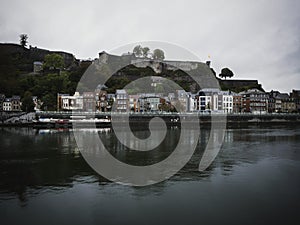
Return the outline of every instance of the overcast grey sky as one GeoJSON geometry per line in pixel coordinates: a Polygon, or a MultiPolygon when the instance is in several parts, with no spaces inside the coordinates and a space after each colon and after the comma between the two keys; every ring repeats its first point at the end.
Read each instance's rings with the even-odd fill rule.
{"type": "MultiPolygon", "coordinates": [[[[212,66],[218,74],[222,67],[229,67],[234,73],[236,79],[248,78],[259,80],[267,91],[273,89],[288,92],[292,89],[300,89],[300,0],[278,0],[232,1],[228,0],[182,1],[171,0],[167,1],[158,0],[118,1],[114,0],[106,1],[99,0],[89,1],[35,0],[19,1],[15,0],[5,1],[1,0],[0,15],[0,42],[19,42],[19,34],[24,33],[28,34],[30,45],[53,50],[61,50],[73,53],[79,59],[98,57],[98,52],[103,50],[107,51],[129,43],[150,40],[166,41],[183,47],[191,51],[199,57],[201,61],[206,61],[209,54],[211,56],[212,66]]],[[[166,52],[166,58],[173,58],[166,52]]]]}

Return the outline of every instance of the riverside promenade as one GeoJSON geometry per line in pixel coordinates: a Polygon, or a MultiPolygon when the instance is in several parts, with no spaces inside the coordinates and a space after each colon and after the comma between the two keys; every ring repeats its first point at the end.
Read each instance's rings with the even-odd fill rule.
{"type": "Polygon", "coordinates": [[[12,117],[6,120],[2,121],[1,125],[28,125],[32,124],[40,119],[46,119],[63,120],[66,122],[75,118],[84,120],[99,119],[99,120],[103,119],[110,120],[112,119],[122,122],[125,118],[129,116],[131,122],[139,122],[148,121],[154,117],[159,117],[165,120],[166,122],[177,123],[182,119],[193,121],[199,119],[200,123],[210,123],[213,115],[214,121],[218,121],[218,119],[224,121],[224,118],[227,123],[300,123],[300,113],[290,113],[292,114],[284,113],[260,114],[243,113],[239,114],[228,114],[212,113],[194,112],[178,113],[160,112],[130,113],[104,112],[73,112],[63,111],[59,112],[53,111],[40,111],[42,112],[28,113],[21,113],[19,117],[17,116],[12,117]]]}
{"type": "Polygon", "coordinates": [[[39,120],[48,119],[52,119],[53,121],[57,121],[62,125],[70,127],[75,118],[78,120],[93,121],[92,118],[100,121],[95,123],[101,124],[104,118],[106,121],[105,125],[110,125],[109,121],[114,120],[120,122],[124,122],[125,118],[129,117],[131,123],[141,123],[149,121],[151,118],[158,117],[162,118],[166,123],[175,124],[180,123],[180,119],[184,119],[193,122],[199,119],[200,124],[207,124],[211,123],[211,118],[214,117],[214,122],[222,122],[226,121],[227,124],[259,124],[272,123],[276,124],[281,123],[300,123],[300,113],[295,113],[291,114],[285,113],[261,114],[242,113],[238,114],[226,114],[214,113],[192,112],[181,113],[159,112],[129,113],[105,112],[77,112],[63,111],[59,112],[55,111],[39,111],[41,112],[29,113],[20,113],[19,116],[15,115],[1,122],[0,126],[22,126],[47,125],[47,122],[39,122],[39,120]]]}

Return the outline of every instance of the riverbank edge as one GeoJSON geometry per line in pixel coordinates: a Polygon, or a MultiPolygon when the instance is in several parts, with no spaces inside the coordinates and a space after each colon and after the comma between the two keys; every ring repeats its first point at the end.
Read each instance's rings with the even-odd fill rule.
{"type": "MultiPolygon", "coordinates": [[[[300,124],[300,114],[264,114],[260,115],[250,114],[239,114],[219,115],[214,115],[214,123],[224,123],[224,122],[228,125],[265,124],[300,124]]],[[[212,115],[203,115],[199,114],[193,115],[181,115],[177,114],[169,115],[161,115],[149,114],[147,115],[130,115],[130,124],[133,125],[146,124],[153,118],[157,116],[163,118],[167,125],[168,126],[173,126],[180,125],[180,118],[189,118],[184,122],[194,124],[195,119],[199,119],[199,125],[210,125],[212,115]]],[[[23,127],[46,128],[60,128],[62,127],[71,128],[75,125],[71,122],[59,123],[50,123],[40,122],[24,121],[26,122],[10,123],[0,123],[0,127],[23,127]]],[[[84,128],[95,127],[99,128],[104,127],[110,127],[112,126],[111,122],[89,122],[78,126],[77,122],[75,126],[84,128]]],[[[120,125],[123,123],[124,115],[114,116],[117,121],[120,125]]],[[[67,119],[71,115],[65,115],[58,117],[57,113],[56,115],[52,115],[52,117],[67,119]]]]}

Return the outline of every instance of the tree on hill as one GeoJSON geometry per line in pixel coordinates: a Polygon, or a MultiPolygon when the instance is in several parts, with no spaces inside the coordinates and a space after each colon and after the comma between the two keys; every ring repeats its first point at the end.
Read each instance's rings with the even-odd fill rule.
{"type": "Polygon", "coordinates": [[[147,58],[148,55],[150,51],[150,48],[148,47],[143,47],[142,49],[142,53],[143,57],[147,58]]]}
{"type": "Polygon", "coordinates": [[[142,49],[143,49],[141,45],[138,45],[134,47],[133,52],[134,53],[136,57],[138,57],[142,56],[142,49]]]}
{"type": "Polygon", "coordinates": [[[149,53],[150,53],[150,48],[148,47],[143,47],[140,45],[138,45],[134,47],[133,52],[134,53],[136,57],[143,57],[147,58],[149,53]]]}
{"type": "Polygon", "coordinates": [[[153,59],[162,60],[164,60],[165,56],[164,57],[164,52],[160,49],[155,49],[153,52],[153,59]]]}
{"type": "Polygon", "coordinates": [[[55,53],[53,54],[48,54],[45,56],[44,63],[44,68],[57,69],[62,69],[64,66],[64,58],[60,55],[55,53]]]}
{"type": "Polygon", "coordinates": [[[224,68],[221,70],[221,74],[220,72],[219,77],[224,78],[225,78],[225,81],[228,76],[230,78],[234,76],[233,72],[228,68],[224,68]]]}
{"type": "Polygon", "coordinates": [[[28,39],[28,35],[26,34],[22,34],[18,37],[20,37],[20,44],[22,47],[26,47],[28,42],[27,39],[28,39]]]}

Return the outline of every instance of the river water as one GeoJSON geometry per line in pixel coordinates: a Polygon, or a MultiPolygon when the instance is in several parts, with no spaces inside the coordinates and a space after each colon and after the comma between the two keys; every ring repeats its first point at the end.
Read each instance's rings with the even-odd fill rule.
{"type": "MultiPolygon", "coordinates": [[[[210,134],[209,128],[201,129],[200,140],[196,150],[188,164],[175,175],[167,180],[150,186],[140,187],[125,186],[111,182],[94,172],[81,155],[76,143],[72,130],[62,129],[0,128],[0,216],[1,224],[142,224],[281,224],[300,224],[300,125],[271,125],[265,126],[251,125],[244,127],[227,128],[222,147],[217,157],[210,167],[204,172],[198,172],[198,164],[210,134]]],[[[138,165],[147,165],[158,161],[166,157],[169,153],[166,148],[172,149],[178,143],[177,139],[181,130],[177,127],[171,127],[168,131],[168,139],[153,153],[138,154],[128,151],[123,146],[119,144],[110,128],[106,128],[94,130],[81,130],[85,135],[89,132],[97,132],[102,139],[110,140],[106,144],[111,147],[114,156],[128,163],[138,165]]],[[[147,130],[140,129],[136,132],[139,137],[147,136],[147,130]]]]}

